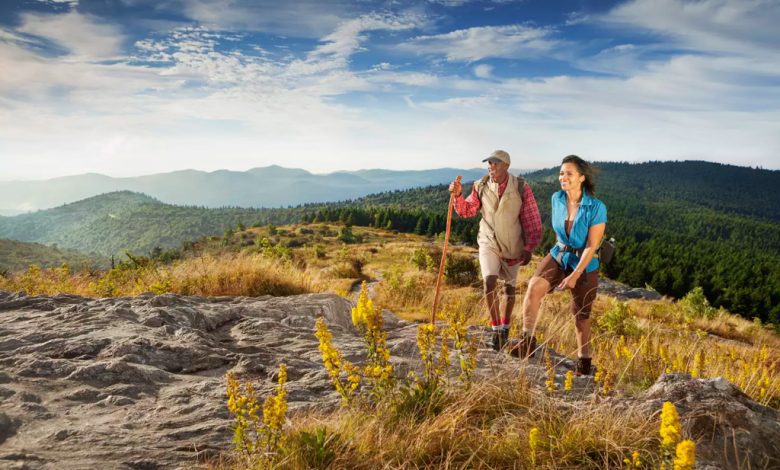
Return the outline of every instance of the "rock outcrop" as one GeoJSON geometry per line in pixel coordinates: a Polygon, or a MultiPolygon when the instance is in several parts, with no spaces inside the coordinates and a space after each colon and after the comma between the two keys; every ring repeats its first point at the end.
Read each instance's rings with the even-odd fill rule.
{"type": "MultiPolygon", "coordinates": [[[[302,407],[333,407],[340,403],[323,368],[314,329],[316,317],[324,316],[333,335],[333,343],[351,360],[359,362],[365,357],[362,339],[351,323],[351,301],[328,293],[283,297],[204,297],[148,294],[132,298],[90,299],[75,296],[37,297],[0,292],[0,468],[127,468],[131,469],[188,468],[231,447],[231,422],[226,406],[224,375],[230,370],[257,385],[261,396],[271,391],[279,363],[288,364],[288,397],[291,409],[302,407]]],[[[754,469],[780,463],[780,420],[775,410],[759,406],[722,379],[704,380],[662,375],[657,384],[640,397],[623,400],[622,406],[645,406],[650,413],[659,412],[662,401],[673,401],[681,411],[684,426],[702,443],[698,455],[727,469],[749,461],[754,469]]],[[[541,352],[526,363],[488,350],[484,328],[472,327],[469,333],[482,338],[477,376],[524,370],[535,388],[543,389],[546,373],[541,352]]],[[[385,323],[390,351],[400,377],[411,368],[418,368],[416,326],[385,311],[385,323]]],[[[571,400],[592,400],[595,389],[591,377],[576,378],[571,400]]],[[[574,368],[573,360],[549,351],[556,368],[556,380],[561,387],[566,371],[574,368]]]]}
{"type": "Polygon", "coordinates": [[[780,468],[780,413],[776,410],[760,405],[752,400],[735,386],[723,378],[707,379],[694,379],[688,374],[665,374],[660,377],[653,386],[641,396],[642,402],[641,406],[649,412],[660,412],[663,402],[670,401],[676,406],[685,433],[697,442],[697,459],[702,465],[707,464],[712,468],[733,468],[772,469],[780,468]]]}
{"type": "MultiPolygon", "coordinates": [[[[88,299],[75,296],[37,297],[0,292],[0,468],[171,468],[190,465],[230,446],[231,433],[225,398],[224,375],[229,369],[262,385],[259,392],[270,392],[279,362],[288,364],[290,408],[338,403],[320,359],[314,325],[317,316],[325,316],[334,334],[334,343],[349,356],[357,357],[362,349],[361,340],[351,328],[349,300],[333,295],[319,294],[274,298],[207,298],[170,295],[142,295],[134,298],[88,299]]],[[[397,330],[401,322],[389,320],[389,325],[397,330]]],[[[394,339],[390,344],[398,347],[404,340],[394,339]]]]}
{"type": "Polygon", "coordinates": [[[614,297],[620,300],[638,299],[651,300],[659,300],[663,298],[661,294],[654,290],[643,288],[633,288],[622,283],[610,279],[600,275],[599,282],[599,292],[600,294],[614,297]]]}

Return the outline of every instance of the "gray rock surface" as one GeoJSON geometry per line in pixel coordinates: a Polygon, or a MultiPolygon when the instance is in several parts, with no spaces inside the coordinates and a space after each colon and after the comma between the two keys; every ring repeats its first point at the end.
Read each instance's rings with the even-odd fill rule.
{"type": "Polygon", "coordinates": [[[614,297],[620,300],[641,299],[648,300],[659,300],[663,298],[661,294],[654,290],[643,288],[633,288],[622,283],[610,279],[600,275],[599,280],[599,293],[603,295],[608,295],[614,297]]]}
{"type": "MultiPolygon", "coordinates": [[[[349,301],[335,295],[319,294],[273,298],[207,298],[170,295],[143,295],[133,298],[93,299],[64,295],[49,298],[0,293],[0,468],[166,468],[187,467],[230,446],[232,435],[226,406],[224,376],[230,370],[258,385],[262,394],[271,390],[279,362],[289,365],[289,406],[331,406],[338,402],[321,364],[317,338],[313,335],[315,319],[324,315],[334,335],[334,343],[349,356],[358,359],[363,345],[351,325],[349,301]]],[[[387,321],[394,331],[411,326],[392,317],[387,321]]],[[[395,336],[390,345],[395,348],[405,340],[395,336]]]]}
{"type": "MultiPolygon", "coordinates": [[[[226,406],[224,375],[230,370],[256,385],[261,397],[272,391],[279,363],[288,365],[288,397],[291,409],[306,407],[334,408],[341,401],[328,382],[313,331],[316,317],[325,316],[336,345],[351,361],[361,362],[365,356],[362,340],[351,324],[351,301],[328,293],[283,297],[203,297],[147,294],[132,298],[90,299],[75,296],[37,297],[0,292],[0,468],[39,469],[88,468],[122,468],[133,469],[188,468],[231,447],[231,422],[226,406]]],[[[780,461],[780,421],[776,411],[756,404],[724,380],[700,380],[666,375],[640,398],[613,397],[616,406],[645,406],[650,414],[658,412],[663,401],[673,401],[680,410],[684,425],[699,442],[699,455],[715,468],[732,468],[736,458],[749,460],[753,468],[769,468],[780,461]],[[739,450],[724,454],[724,446],[739,450]]],[[[526,373],[533,387],[543,391],[546,373],[541,349],[527,362],[488,350],[486,329],[472,326],[469,333],[481,339],[476,376],[489,377],[501,372],[526,373]]],[[[401,320],[385,310],[388,345],[399,377],[418,367],[415,324],[401,320]]],[[[578,377],[565,399],[575,402],[593,400],[596,390],[591,377],[578,377]]],[[[555,380],[561,390],[566,372],[575,368],[572,359],[549,350],[556,369],[555,380]]]]}

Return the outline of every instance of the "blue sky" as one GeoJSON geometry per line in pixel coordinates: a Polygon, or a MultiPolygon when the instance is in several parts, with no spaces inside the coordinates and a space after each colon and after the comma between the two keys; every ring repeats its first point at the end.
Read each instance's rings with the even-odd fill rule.
{"type": "Polygon", "coordinates": [[[481,159],[497,147],[510,151],[515,169],[555,166],[564,155],[575,153],[591,160],[639,161],[697,159],[777,169],[780,163],[780,0],[641,0],[349,1],[147,0],[6,0],[0,3],[0,179],[36,179],[89,172],[123,177],[189,168],[242,170],[274,164],[320,172],[369,168],[410,169],[482,166],[481,159]]]}

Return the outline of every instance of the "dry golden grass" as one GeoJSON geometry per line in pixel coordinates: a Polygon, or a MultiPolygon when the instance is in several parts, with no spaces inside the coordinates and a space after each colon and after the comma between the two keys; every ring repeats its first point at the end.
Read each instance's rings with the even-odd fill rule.
{"type": "MultiPolygon", "coordinates": [[[[389,468],[398,469],[469,469],[520,468],[556,469],[565,468],[617,468],[633,451],[639,451],[646,463],[651,465],[658,462],[657,419],[632,411],[616,411],[610,404],[587,401],[571,405],[531,389],[522,374],[498,376],[476,384],[469,390],[453,387],[441,398],[441,412],[424,416],[401,415],[389,402],[371,408],[353,407],[328,414],[300,412],[291,417],[288,431],[290,445],[276,468],[304,469],[309,468],[338,468],[361,469],[389,468]],[[325,429],[321,448],[306,445],[301,437],[325,429]],[[539,428],[539,442],[532,454],[528,435],[533,427],[539,428]],[[317,459],[327,455],[327,462],[317,459]]],[[[228,468],[229,462],[214,463],[211,468],[228,468]]]]}
{"type": "Polygon", "coordinates": [[[242,252],[234,255],[218,257],[208,256],[193,258],[177,263],[170,267],[161,269],[160,278],[170,280],[170,292],[192,295],[213,296],[249,296],[272,295],[282,296],[312,292],[316,289],[309,275],[305,272],[295,268],[291,263],[265,257],[259,254],[242,252]]]}
{"type": "Polygon", "coordinates": [[[91,273],[87,272],[65,273],[59,268],[42,270],[32,268],[26,272],[0,278],[0,289],[14,291],[25,291],[30,295],[53,295],[64,293],[91,297],[130,296],[149,291],[160,294],[168,292],[186,295],[226,296],[290,295],[316,291],[318,287],[307,273],[298,269],[291,263],[249,252],[224,254],[220,256],[204,255],[175,262],[170,265],[151,265],[135,268],[117,269],[104,273],[91,273]]]}

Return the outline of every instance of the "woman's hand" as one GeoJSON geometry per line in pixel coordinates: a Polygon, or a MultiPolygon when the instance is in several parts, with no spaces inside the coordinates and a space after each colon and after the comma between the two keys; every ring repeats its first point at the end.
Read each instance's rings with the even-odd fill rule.
{"type": "Polygon", "coordinates": [[[560,289],[573,289],[581,275],[581,272],[577,271],[573,271],[571,274],[564,278],[561,282],[557,287],[560,289]]]}

